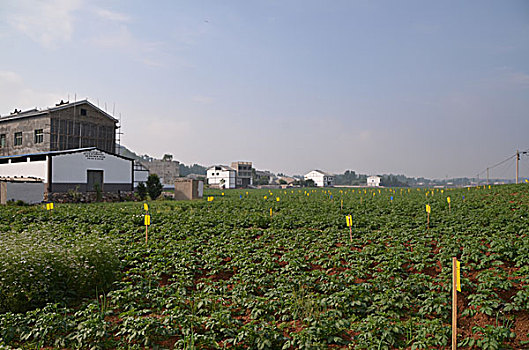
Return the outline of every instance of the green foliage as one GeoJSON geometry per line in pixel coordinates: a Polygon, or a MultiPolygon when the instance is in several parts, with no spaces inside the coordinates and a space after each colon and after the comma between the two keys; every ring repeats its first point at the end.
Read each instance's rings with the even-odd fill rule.
{"type": "MultiPolygon", "coordinates": [[[[0,213],[0,231],[5,239],[0,256],[12,258],[8,277],[17,272],[23,281],[38,275],[48,282],[50,273],[33,262],[24,247],[31,246],[36,256],[60,261],[59,266],[75,266],[76,258],[65,258],[56,251],[67,251],[66,256],[93,256],[101,259],[87,265],[100,266],[107,254],[89,253],[105,241],[121,265],[121,276],[109,287],[87,288],[86,298],[65,306],[62,298],[25,313],[0,312],[0,344],[13,348],[141,348],[328,349],[444,349],[450,346],[451,259],[455,254],[461,262],[462,279],[460,347],[490,349],[527,348],[519,331],[529,305],[528,185],[511,185],[482,189],[433,190],[419,189],[363,189],[207,190],[205,195],[214,197],[213,201],[154,201],[148,204],[151,221],[148,245],[145,241],[144,211],[142,203],[60,204],[51,214],[40,207],[5,207],[0,213]],[[354,216],[352,240],[344,216],[350,214],[354,216]],[[425,203],[431,205],[430,228],[426,227],[425,203]],[[80,254],[70,250],[80,245],[89,250],[80,254]],[[446,200],[447,195],[452,199],[450,213],[446,200]]],[[[40,289],[25,287],[23,295],[26,299],[40,289]]]]}
{"type": "Polygon", "coordinates": [[[143,201],[144,200],[146,199],[147,195],[147,189],[144,183],[142,182],[140,182],[137,187],[136,189],[138,198],[143,201]]]}
{"type": "Polygon", "coordinates": [[[163,189],[163,187],[157,174],[150,174],[148,177],[146,184],[146,188],[149,195],[152,200],[154,200],[158,198],[161,194],[163,189]]]}
{"type": "Polygon", "coordinates": [[[99,202],[102,200],[102,192],[101,185],[99,183],[95,183],[97,184],[94,184],[94,189],[96,193],[96,201],[99,202]]]}
{"type": "Polygon", "coordinates": [[[118,273],[119,263],[112,245],[97,237],[92,236],[72,238],[68,239],[44,231],[36,232],[25,232],[4,234],[0,244],[0,312],[20,312],[43,306],[49,302],[76,301],[83,297],[93,295],[95,288],[102,290],[108,289],[118,273]]]}

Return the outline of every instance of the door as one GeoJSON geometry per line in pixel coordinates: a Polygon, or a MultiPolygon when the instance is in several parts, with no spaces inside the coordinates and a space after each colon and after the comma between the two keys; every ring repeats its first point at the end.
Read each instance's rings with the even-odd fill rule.
{"type": "Polygon", "coordinates": [[[103,170],[87,170],[87,191],[96,191],[96,185],[98,185],[102,193],[103,191],[103,170]]]}

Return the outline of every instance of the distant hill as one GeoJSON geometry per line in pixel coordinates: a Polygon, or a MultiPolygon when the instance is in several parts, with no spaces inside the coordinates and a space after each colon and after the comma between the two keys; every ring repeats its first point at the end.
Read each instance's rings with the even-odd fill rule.
{"type": "Polygon", "coordinates": [[[116,147],[117,153],[125,157],[135,159],[133,160],[138,160],[142,158],[135,153],[124,146],[122,145],[117,145],[116,143],[116,147]]]}

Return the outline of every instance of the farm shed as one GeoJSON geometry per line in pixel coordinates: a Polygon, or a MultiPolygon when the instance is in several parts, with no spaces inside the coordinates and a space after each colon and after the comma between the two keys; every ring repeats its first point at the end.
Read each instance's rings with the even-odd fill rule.
{"type": "Polygon", "coordinates": [[[9,201],[18,201],[20,200],[26,203],[31,204],[39,203],[43,201],[44,187],[42,180],[33,178],[0,178],[0,204],[5,204],[9,201]]]}
{"type": "Polygon", "coordinates": [[[203,197],[203,193],[204,185],[203,181],[196,180],[183,178],[181,179],[176,179],[174,182],[174,200],[184,200],[199,199],[203,197]]]}
{"type": "Polygon", "coordinates": [[[102,192],[133,191],[134,176],[133,171],[133,160],[128,158],[90,147],[86,148],[11,156],[0,157],[0,177],[34,177],[42,180],[44,184],[44,191],[49,193],[77,191],[82,193],[96,191],[98,185],[102,192]]]}

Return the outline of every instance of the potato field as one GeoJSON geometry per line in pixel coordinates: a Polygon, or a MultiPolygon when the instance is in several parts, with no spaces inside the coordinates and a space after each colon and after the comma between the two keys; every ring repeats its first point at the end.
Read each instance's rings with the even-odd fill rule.
{"type": "Polygon", "coordinates": [[[458,349],[529,349],[529,184],[459,189],[371,189],[357,188],[207,191],[203,200],[180,202],[167,200],[148,202],[151,224],[146,235],[144,202],[81,204],[57,204],[49,212],[42,206],[7,206],[0,209],[0,348],[45,349],[332,349],[451,349],[452,256],[461,262],[461,291],[458,295],[458,349]],[[346,215],[352,215],[352,234],[347,226],[346,215]],[[431,207],[428,225],[426,205],[431,207]]]}

